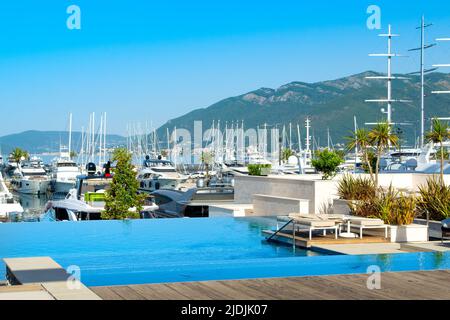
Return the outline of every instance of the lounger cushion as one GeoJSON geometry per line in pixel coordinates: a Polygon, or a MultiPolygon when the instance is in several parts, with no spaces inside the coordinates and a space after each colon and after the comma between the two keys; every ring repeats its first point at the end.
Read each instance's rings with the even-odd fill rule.
{"type": "Polygon", "coordinates": [[[321,220],[302,218],[294,218],[295,224],[310,227],[320,228],[323,227],[333,227],[336,225],[334,221],[328,220],[321,220]]]}
{"type": "Polygon", "coordinates": [[[384,222],[380,219],[352,219],[351,222],[352,225],[367,227],[370,226],[384,226],[384,222]]]}

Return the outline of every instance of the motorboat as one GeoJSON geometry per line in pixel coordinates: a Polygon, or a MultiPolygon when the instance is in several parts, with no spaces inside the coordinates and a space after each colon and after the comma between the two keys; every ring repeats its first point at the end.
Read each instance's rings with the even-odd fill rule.
{"type": "Polygon", "coordinates": [[[71,160],[70,153],[67,149],[61,148],[59,158],[54,161],[52,165],[52,191],[57,194],[68,194],[71,189],[75,188],[77,180],[77,176],[81,175],[81,171],[75,162],[71,160]]]}
{"type": "MultiPolygon", "coordinates": [[[[105,211],[105,193],[109,186],[112,180],[103,176],[94,175],[86,176],[82,175],[77,178],[76,188],[70,190],[65,199],[56,201],[49,201],[44,208],[44,214],[41,215],[40,222],[69,221],[102,220],[102,212],[105,211]]],[[[155,218],[154,211],[159,208],[149,198],[140,212],[140,218],[155,218]]],[[[137,208],[130,208],[130,212],[135,212],[137,208]]]]}
{"type": "Polygon", "coordinates": [[[139,191],[149,193],[161,189],[178,189],[182,183],[186,182],[187,177],[178,173],[175,166],[171,161],[162,159],[161,155],[156,159],[151,159],[150,156],[146,156],[143,165],[143,169],[138,172],[137,179],[139,182],[139,191]]]}
{"type": "Polygon", "coordinates": [[[18,167],[18,170],[14,173],[13,178],[11,183],[13,187],[14,191],[24,194],[30,194],[37,195],[46,194],[49,189],[50,184],[51,180],[47,174],[42,163],[42,160],[36,157],[34,157],[30,159],[30,161],[26,162],[18,167]]]}

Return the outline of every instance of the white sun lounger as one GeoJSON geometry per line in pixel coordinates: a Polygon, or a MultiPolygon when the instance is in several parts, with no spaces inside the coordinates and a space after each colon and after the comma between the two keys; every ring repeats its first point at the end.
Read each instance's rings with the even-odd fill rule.
{"type": "MultiPolygon", "coordinates": [[[[364,238],[363,237],[363,231],[366,229],[384,229],[385,231],[385,237],[387,240],[388,236],[388,225],[384,224],[384,222],[380,219],[371,219],[367,218],[351,217],[353,218],[349,218],[350,222],[350,227],[358,228],[359,229],[360,239],[364,238]]],[[[347,231],[350,232],[350,230],[347,231]]]]}
{"type": "Polygon", "coordinates": [[[339,225],[336,219],[332,219],[325,215],[313,215],[295,214],[291,214],[288,218],[293,220],[293,226],[295,231],[296,227],[299,231],[309,231],[309,240],[312,240],[312,235],[313,231],[318,230],[322,230],[325,237],[327,230],[334,230],[336,239],[337,239],[338,235],[339,225]]]}

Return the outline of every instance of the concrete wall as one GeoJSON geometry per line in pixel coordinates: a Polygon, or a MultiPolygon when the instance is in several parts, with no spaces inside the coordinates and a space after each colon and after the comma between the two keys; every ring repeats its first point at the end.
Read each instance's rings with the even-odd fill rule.
{"type": "Polygon", "coordinates": [[[260,216],[284,216],[293,213],[309,214],[309,200],[305,200],[293,198],[280,197],[276,197],[264,195],[254,195],[253,202],[253,214],[260,216]]]}
{"type": "MultiPolygon", "coordinates": [[[[239,176],[235,177],[235,204],[253,204],[254,200],[254,195],[264,195],[296,199],[303,199],[309,201],[309,214],[323,213],[326,209],[331,207],[334,199],[338,199],[337,192],[337,183],[342,177],[340,174],[330,181],[323,181],[319,175],[304,175],[300,176],[271,176],[267,177],[245,176],[239,176]]],[[[392,184],[394,188],[408,190],[414,192],[418,191],[419,186],[424,185],[428,179],[434,176],[429,174],[407,173],[401,173],[397,174],[379,174],[380,186],[387,187],[392,184]]],[[[445,175],[445,182],[450,186],[450,175],[445,175]]],[[[258,214],[257,209],[254,214],[258,214]]],[[[370,177],[368,174],[363,176],[370,177]]]]}
{"type": "MultiPolygon", "coordinates": [[[[253,203],[253,196],[258,194],[279,197],[309,200],[309,213],[313,214],[320,213],[322,209],[331,205],[333,199],[337,198],[336,191],[336,181],[326,181],[320,180],[319,176],[274,176],[266,177],[244,176],[235,177],[235,202],[241,204],[248,204],[253,203]]],[[[259,213],[255,209],[255,214],[259,213]]]]}
{"type": "MultiPolygon", "coordinates": [[[[392,186],[398,189],[405,189],[409,190],[413,192],[417,192],[420,186],[426,184],[427,180],[434,177],[439,178],[439,175],[426,174],[420,173],[406,173],[386,174],[384,173],[379,175],[379,182],[380,186],[385,187],[389,187],[392,183],[392,186]]],[[[450,185],[450,175],[444,175],[444,180],[447,185],[450,185]]],[[[366,177],[370,179],[370,175],[366,174],[362,174],[366,177]]],[[[339,180],[339,176],[335,178],[339,180]]]]}

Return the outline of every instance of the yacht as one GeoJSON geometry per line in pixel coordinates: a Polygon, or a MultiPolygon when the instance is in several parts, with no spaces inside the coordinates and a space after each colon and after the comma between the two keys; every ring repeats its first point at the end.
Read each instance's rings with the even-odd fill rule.
{"type": "Polygon", "coordinates": [[[60,157],[52,163],[52,192],[59,194],[68,194],[71,189],[75,188],[77,180],[77,176],[81,175],[81,171],[75,162],[71,160],[70,153],[67,149],[61,148],[60,153],[60,157]]]}
{"type": "Polygon", "coordinates": [[[13,174],[12,185],[15,191],[19,193],[37,195],[46,194],[49,188],[51,180],[48,176],[40,159],[36,157],[32,157],[30,161],[23,164],[19,166],[17,171],[13,174]]]}
{"type": "Polygon", "coordinates": [[[182,183],[186,182],[187,179],[188,178],[178,173],[174,165],[171,161],[167,160],[163,160],[161,156],[156,159],[151,159],[150,156],[146,156],[143,164],[143,168],[138,174],[137,178],[140,184],[139,191],[148,193],[156,190],[163,189],[178,189],[182,183]]]}
{"type": "Polygon", "coordinates": [[[11,216],[16,214],[19,215],[23,213],[24,211],[21,205],[15,201],[12,194],[11,194],[6,186],[1,171],[0,173],[0,222],[10,220],[11,216]]]}
{"type": "MultiPolygon", "coordinates": [[[[105,193],[112,180],[103,176],[91,175],[86,176],[82,175],[77,178],[76,188],[70,190],[65,199],[57,201],[49,201],[46,205],[43,213],[40,217],[39,221],[44,222],[69,221],[101,220],[101,214],[105,209],[105,193]]],[[[141,218],[155,218],[154,211],[159,208],[150,199],[145,203],[140,215],[141,218]]],[[[129,211],[136,211],[136,208],[130,208],[129,211]]]]}

